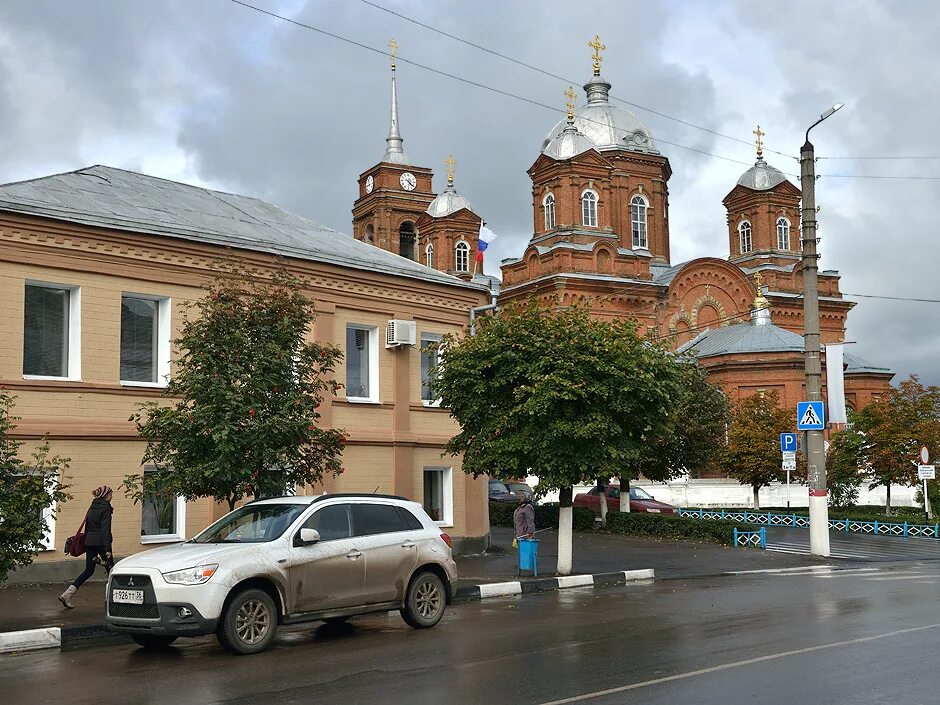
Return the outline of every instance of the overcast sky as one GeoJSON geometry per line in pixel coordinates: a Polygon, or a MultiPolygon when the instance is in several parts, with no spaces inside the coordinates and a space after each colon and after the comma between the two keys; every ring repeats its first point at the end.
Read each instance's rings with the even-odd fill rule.
{"type": "MultiPolygon", "coordinates": [[[[223,0],[7,0],[0,5],[0,181],[22,180],[99,163],[260,197],[348,234],[358,174],[382,159],[388,126],[389,72],[387,57],[223,0]]],[[[729,254],[722,199],[754,158],[752,130],[759,122],[767,137],[767,159],[784,172],[796,173],[803,130],[828,106],[843,101],[847,107],[813,132],[818,157],[940,157],[940,96],[934,76],[940,57],[940,5],[916,1],[862,0],[852,3],[722,1],[501,2],[438,0],[373,0],[375,4],[566,78],[580,86],[592,74],[588,41],[598,32],[607,47],[602,74],[613,84],[612,95],[633,103],[674,170],[670,185],[672,261],[729,254]],[[648,109],[748,142],[742,143],[659,116],[648,109]]],[[[520,255],[531,233],[531,184],[526,172],[537,157],[545,135],[563,113],[565,82],[481,51],[357,0],[253,0],[252,4],[381,50],[395,36],[400,57],[556,108],[557,112],[399,62],[400,125],[411,164],[435,169],[435,186],[442,189],[448,153],[457,159],[456,186],[499,237],[488,252],[487,271],[497,275],[500,258],[520,255]]],[[[940,180],[866,179],[859,176],[940,176],[940,159],[866,160],[821,159],[817,166],[822,267],[841,270],[843,293],[940,299],[936,221],[940,220],[940,180]]],[[[859,299],[848,325],[849,351],[905,375],[913,371],[940,385],[940,304],[859,299]]]]}

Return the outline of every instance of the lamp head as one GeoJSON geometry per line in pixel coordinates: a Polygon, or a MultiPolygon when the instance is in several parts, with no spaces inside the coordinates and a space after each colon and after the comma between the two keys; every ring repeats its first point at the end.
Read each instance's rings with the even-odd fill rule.
{"type": "Polygon", "coordinates": [[[826,119],[836,112],[841,109],[845,105],[842,103],[835,103],[831,108],[826,111],[821,115],[820,120],[824,120],[826,119]]]}

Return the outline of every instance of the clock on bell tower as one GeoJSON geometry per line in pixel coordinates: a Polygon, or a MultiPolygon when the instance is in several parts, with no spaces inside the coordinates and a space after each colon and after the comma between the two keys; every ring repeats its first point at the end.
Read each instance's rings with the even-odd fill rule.
{"type": "Polygon", "coordinates": [[[393,38],[389,44],[391,51],[391,118],[386,150],[382,161],[359,175],[359,193],[352,210],[354,238],[417,261],[418,250],[416,222],[434,198],[431,169],[410,165],[403,148],[403,139],[399,133],[395,55],[397,44],[393,38]]]}

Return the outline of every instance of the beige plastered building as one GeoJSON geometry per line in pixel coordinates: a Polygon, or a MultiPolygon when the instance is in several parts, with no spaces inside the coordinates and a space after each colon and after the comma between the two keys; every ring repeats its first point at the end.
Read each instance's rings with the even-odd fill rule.
{"type": "MultiPolygon", "coordinates": [[[[321,424],[347,430],[343,475],[297,492],[372,492],[397,494],[423,502],[462,551],[483,547],[489,529],[484,481],[463,474],[459,459],[444,454],[444,444],[458,429],[446,410],[438,408],[423,382],[421,343],[466,328],[469,309],[490,303],[487,289],[355,240],[262,201],[100,166],[0,187],[0,384],[16,396],[17,435],[27,453],[47,436],[55,453],[72,458],[66,482],[75,498],[59,506],[44,550],[31,567],[15,574],[13,579],[57,578],[80,572],[79,561],[64,557],[64,540],[78,528],[97,484],[114,486],[114,551],[119,557],[192,536],[226,510],[208,500],[164,506],[134,504],[119,488],[126,475],[140,471],[145,447],[129,418],[140,403],[158,399],[178,352],[171,348],[187,304],[202,295],[212,262],[230,249],[263,272],[278,255],[285,257],[319,310],[312,337],[338,345],[346,354],[335,375],[347,388],[323,404],[321,424]],[[415,344],[386,347],[389,320],[414,323],[415,344]]],[[[399,336],[411,326],[398,323],[399,336]]]]}

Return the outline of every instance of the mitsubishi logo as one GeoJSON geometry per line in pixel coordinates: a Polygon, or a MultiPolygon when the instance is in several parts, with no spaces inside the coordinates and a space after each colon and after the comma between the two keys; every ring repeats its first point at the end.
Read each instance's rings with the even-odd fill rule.
{"type": "Polygon", "coordinates": [[[128,584],[127,582],[128,587],[134,587],[135,585],[133,580],[133,576],[128,579],[128,584]]]}

